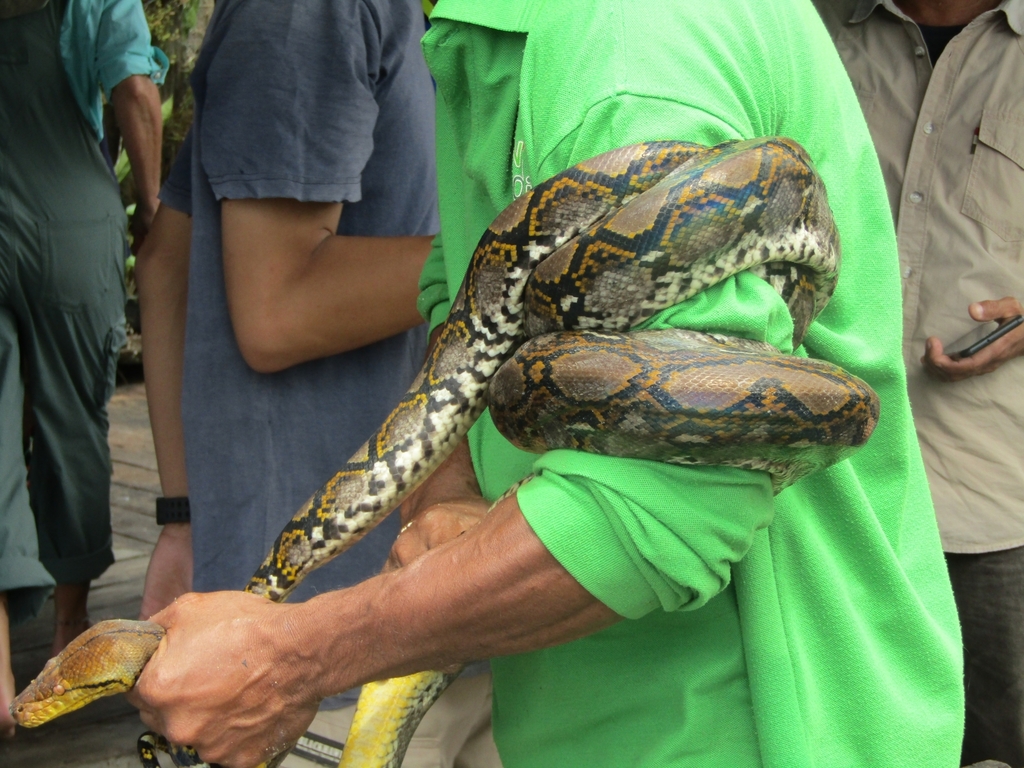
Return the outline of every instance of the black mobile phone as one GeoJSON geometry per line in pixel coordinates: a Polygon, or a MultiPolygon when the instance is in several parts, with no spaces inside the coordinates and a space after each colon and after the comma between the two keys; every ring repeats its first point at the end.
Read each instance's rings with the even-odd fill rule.
{"type": "Polygon", "coordinates": [[[1004,324],[993,329],[991,323],[985,323],[978,328],[949,345],[949,348],[960,350],[948,353],[950,357],[961,359],[972,356],[1011,331],[1024,323],[1024,316],[1018,315],[1005,322],[1004,324]]]}

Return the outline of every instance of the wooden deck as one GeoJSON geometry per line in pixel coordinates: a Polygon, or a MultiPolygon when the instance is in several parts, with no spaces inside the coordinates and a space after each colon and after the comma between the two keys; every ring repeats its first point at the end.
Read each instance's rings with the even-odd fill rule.
{"type": "MultiPolygon", "coordinates": [[[[119,386],[110,404],[110,443],[113,462],[111,493],[115,563],[93,584],[89,604],[91,619],[137,618],[147,564],[159,531],[154,519],[154,500],[160,491],[143,383],[130,383],[119,386]]],[[[139,768],[134,742],[144,730],[135,710],[120,696],[107,698],[37,729],[20,729],[14,741],[0,743],[0,766],[10,768],[139,768]]],[[[53,607],[50,600],[39,617],[12,632],[13,668],[20,691],[45,664],[52,639],[53,607]]]]}

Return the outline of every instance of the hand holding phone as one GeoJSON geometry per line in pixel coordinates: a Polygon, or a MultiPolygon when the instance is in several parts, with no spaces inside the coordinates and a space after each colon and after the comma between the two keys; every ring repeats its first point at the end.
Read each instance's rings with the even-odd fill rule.
{"type": "Polygon", "coordinates": [[[992,373],[1008,362],[1024,354],[1024,335],[1021,331],[1024,313],[1021,303],[1015,297],[1005,297],[1001,299],[975,302],[968,307],[968,314],[979,326],[969,335],[945,345],[937,337],[929,337],[925,344],[925,353],[921,360],[927,374],[938,381],[954,382],[980,375],[992,373]]]}
{"type": "Polygon", "coordinates": [[[984,323],[956,341],[946,345],[947,349],[954,350],[947,353],[953,359],[964,359],[972,356],[1019,326],[1024,322],[1024,316],[1018,315],[993,328],[993,323],[984,323]]]}

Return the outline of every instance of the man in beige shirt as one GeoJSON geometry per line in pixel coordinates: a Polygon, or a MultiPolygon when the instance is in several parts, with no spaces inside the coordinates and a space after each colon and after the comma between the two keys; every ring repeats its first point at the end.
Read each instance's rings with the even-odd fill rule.
{"type": "Polygon", "coordinates": [[[957,359],[958,340],[981,323],[993,327],[1023,312],[1024,280],[1024,0],[815,0],[849,73],[876,144],[896,225],[903,282],[904,352],[911,400],[964,632],[967,717],[962,763],[995,759],[1024,766],[1024,398],[1022,393],[1024,325],[969,358],[957,359]]]}

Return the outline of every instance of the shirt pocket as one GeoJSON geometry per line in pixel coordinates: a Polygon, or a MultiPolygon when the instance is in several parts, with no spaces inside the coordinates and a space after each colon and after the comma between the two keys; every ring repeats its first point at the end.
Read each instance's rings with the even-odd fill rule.
{"type": "Polygon", "coordinates": [[[43,260],[41,300],[48,304],[73,312],[102,303],[105,296],[113,288],[122,284],[124,246],[120,223],[111,216],[98,219],[82,221],[51,221],[38,223],[41,256],[43,260]]]}
{"type": "Polygon", "coordinates": [[[982,116],[963,205],[962,213],[986,226],[1008,242],[1024,241],[1024,149],[1024,111],[984,109],[982,116]]]}

